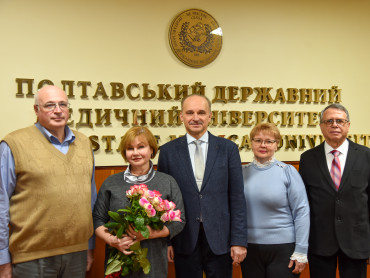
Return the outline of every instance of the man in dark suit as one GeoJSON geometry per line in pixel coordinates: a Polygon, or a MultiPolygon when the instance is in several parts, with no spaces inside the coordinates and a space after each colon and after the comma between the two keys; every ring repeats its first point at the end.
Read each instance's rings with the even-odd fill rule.
{"type": "Polygon", "coordinates": [[[173,248],[169,247],[169,260],[173,258],[173,250],[177,278],[201,278],[205,271],[207,278],[232,278],[232,263],[237,264],[244,260],[246,253],[247,240],[246,209],[244,194],[240,155],[236,144],[229,140],[213,136],[207,129],[212,117],[210,100],[202,95],[191,95],[183,99],[180,117],[184,124],[187,131],[186,135],[161,146],[158,164],[158,170],[169,174],[175,178],[182,192],[186,214],[186,224],[184,230],[172,240],[173,248]],[[202,158],[204,165],[199,162],[199,154],[202,158]],[[203,173],[199,174],[200,168],[203,173]],[[200,147],[198,152],[198,142],[200,147]]]}
{"type": "Polygon", "coordinates": [[[310,205],[311,219],[308,259],[309,259],[310,278],[332,278],[336,277],[337,262],[339,266],[340,278],[366,278],[366,262],[370,254],[370,227],[369,223],[370,193],[370,152],[369,148],[356,144],[346,138],[350,127],[349,114],[345,107],[339,104],[331,104],[322,111],[320,117],[320,126],[325,142],[301,155],[299,170],[305,184],[310,205]]]}

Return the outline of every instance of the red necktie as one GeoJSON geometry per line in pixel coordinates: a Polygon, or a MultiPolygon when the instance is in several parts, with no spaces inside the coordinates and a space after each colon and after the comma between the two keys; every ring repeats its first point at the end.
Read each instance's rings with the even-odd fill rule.
{"type": "Polygon", "coordinates": [[[331,152],[334,156],[330,172],[333,182],[337,190],[339,189],[339,187],[341,180],[341,169],[340,162],[338,157],[340,153],[339,151],[335,150],[331,151],[331,152]]]}

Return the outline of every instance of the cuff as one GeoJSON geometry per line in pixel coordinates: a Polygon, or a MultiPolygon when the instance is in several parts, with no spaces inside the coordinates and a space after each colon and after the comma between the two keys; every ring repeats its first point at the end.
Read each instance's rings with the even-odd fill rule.
{"type": "Polygon", "coordinates": [[[307,255],[305,254],[300,253],[296,252],[294,252],[290,258],[290,260],[292,260],[302,263],[306,263],[308,262],[307,257],[307,255]]]}
{"type": "Polygon", "coordinates": [[[9,252],[7,248],[5,249],[0,250],[0,265],[7,264],[7,263],[11,263],[11,257],[9,252]]]}

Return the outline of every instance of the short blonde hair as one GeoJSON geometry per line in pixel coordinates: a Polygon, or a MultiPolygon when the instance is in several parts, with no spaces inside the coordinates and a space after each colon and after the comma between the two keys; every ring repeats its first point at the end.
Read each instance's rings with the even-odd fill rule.
{"type": "Polygon", "coordinates": [[[254,137],[257,133],[262,132],[264,132],[273,135],[276,141],[279,142],[280,142],[281,138],[280,132],[276,125],[271,123],[262,123],[258,124],[251,130],[250,135],[250,139],[254,139],[254,137]]]}
{"type": "Polygon", "coordinates": [[[134,141],[136,137],[140,137],[140,138],[145,140],[153,151],[151,158],[155,157],[158,151],[158,146],[156,140],[156,139],[152,133],[148,128],[139,126],[141,127],[133,127],[128,130],[124,135],[121,140],[119,147],[120,152],[125,161],[127,162],[126,151],[129,145],[130,144],[134,141]]]}

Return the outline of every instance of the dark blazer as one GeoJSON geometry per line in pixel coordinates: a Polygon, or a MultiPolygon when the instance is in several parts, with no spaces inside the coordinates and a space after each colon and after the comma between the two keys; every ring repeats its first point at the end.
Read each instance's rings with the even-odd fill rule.
{"type": "Polygon", "coordinates": [[[182,232],[175,237],[172,241],[176,253],[185,254],[191,254],[195,247],[198,237],[200,225],[200,216],[202,215],[203,226],[205,231],[210,248],[217,255],[229,253],[231,245],[247,246],[246,205],[243,191],[244,189],[240,157],[237,145],[231,141],[220,137],[216,137],[209,133],[209,143],[204,177],[200,193],[198,189],[191,164],[186,136],[178,138],[161,146],[158,164],[158,171],[166,173],[174,177],[178,184],[181,190],[185,207],[186,219],[186,225],[182,232]]]}
{"type": "Polygon", "coordinates": [[[305,184],[310,205],[311,219],[309,242],[309,252],[317,255],[326,256],[331,256],[340,248],[346,255],[354,259],[364,259],[370,257],[370,227],[369,223],[370,193],[370,149],[349,141],[349,148],[340,186],[338,191],[336,191],[329,172],[326,160],[324,148],[324,143],[312,149],[305,152],[301,155],[299,171],[305,184]]]}

